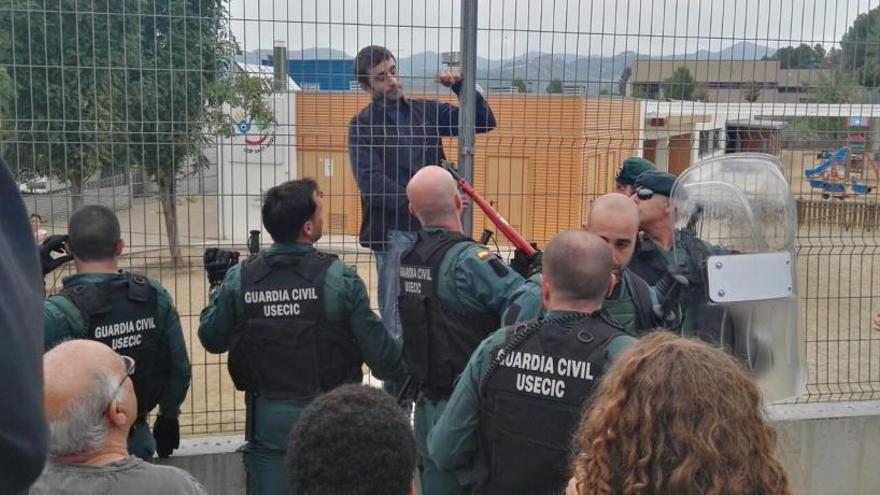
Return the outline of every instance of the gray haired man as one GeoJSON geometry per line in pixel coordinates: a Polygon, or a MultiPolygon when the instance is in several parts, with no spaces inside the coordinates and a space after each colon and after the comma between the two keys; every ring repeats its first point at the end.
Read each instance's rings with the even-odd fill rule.
{"type": "Polygon", "coordinates": [[[39,495],[62,492],[71,495],[101,493],[106,494],[145,495],[158,494],[181,495],[204,494],[204,487],[187,473],[177,468],[150,464],[128,454],[127,441],[130,430],[137,416],[137,402],[130,376],[134,372],[136,364],[131,358],[118,355],[102,343],[86,340],[69,340],[44,354],[45,407],[50,429],[50,462],[29,493],[39,495]]]}

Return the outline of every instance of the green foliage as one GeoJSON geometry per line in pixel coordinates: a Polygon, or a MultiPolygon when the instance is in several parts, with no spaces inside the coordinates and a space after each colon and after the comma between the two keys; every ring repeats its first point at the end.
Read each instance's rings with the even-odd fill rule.
{"type": "Polygon", "coordinates": [[[860,14],[841,39],[841,59],[843,68],[854,74],[865,87],[874,88],[880,86],[880,7],[875,7],[866,13],[860,14]]]}
{"type": "Polygon", "coordinates": [[[546,92],[550,94],[561,94],[563,91],[562,81],[558,79],[553,79],[546,87],[546,92]]]}
{"type": "Polygon", "coordinates": [[[820,74],[812,89],[816,96],[817,103],[858,103],[861,92],[861,88],[852,74],[848,72],[840,70],[836,70],[832,72],[830,77],[823,74],[820,74]]]}
{"type": "Polygon", "coordinates": [[[96,3],[74,0],[0,0],[0,73],[8,74],[8,86],[0,74],[0,146],[19,176],[45,175],[70,183],[75,202],[83,183],[100,170],[121,171],[138,166],[159,185],[173,256],[179,257],[176,232],[176,180],[207,165],[202,149],[217,136],[231,135],[232,122],[225,109],[236,106],[251,114],[255,121],[268,122],[274,118],[264,96],[270,91],[261,80],[235,72],[233,62],[238,47],[229,30],[225,0],[108,0],[96,3]]]}
{"type": "MultiPolygon", "coordinates": [[[[813,142],[817,145],[837,146],[843,144],[850,133],[846,126],[846,118],[840,117],[803,117],[792,120],[793,127],[788,133],[793,134],[797,131],[801,131],[800,141],[813,142]]],[[[830,76],[820,75],[813,88],[817,103],[839,104],[858,103],[860,99],[861,90],[852,74],[837,69],[830,76]]]]}
{"type": "Polygon", "coordinates": [[[618,85],[619,89],[618,91],[620,95],[626,95],[626,86],[628,82],[632,75],[632,71],[631,66],[627,66],[621,73],[619,78],[618,85]]]}
{"type": "Polygon", "coordinates": [[[689,70],[685,67],[681,66],[674,71],[673,75],[666,79],[662,83],[662,90],[664,98],[669,98],[677,100],[694,100],[694,93],[697,88],[695,81],[689,70]]]}
{"type": "Polygon", "coordinates": [[[820,43],[812,47],[804,42],[796,47],[791,46],[781,48],[769,59],[774,60],[779,60],[781,68],[789,68],[793,69],[808,68],[818,68],[823,66],[825,62],[826,52],[824,48],[820,43]]]}
{"type": "Polygon", "coordinates": [[[22,178],[44,175],[70,183],[76,204],[83,183],[112,158],[114,137],[112,126],[114,101],[123,90],[122,81],[115,81],[110,70],[104,69],[112,63],[111,46],[106,36],[112,26],[112,20],[90,8],[78,13],[76,1],[56,1],[50,10],[42,1],[4,0],[0,7],[0,49],[0,66],[8,76],[2,117],[2,152],[11,164],[15,173],[22,178]],[[104,37],[94,36],[97,32],[104,33],[104,37]]]}
{"type": "Polygon", "coordinates": [[[526,93],[528,92],[526,83],[523,79],[519,78],[515,78],[511,83],[511,86],[517,88],[518,92],[521,93],[526,93]]]}
{"type": "Polygon", "coordinates": [[[756,82],[752,82],[744,88],[742,94],[743,98],[746,102],[753,103],[760,99],[762,86],[756,82]]]}

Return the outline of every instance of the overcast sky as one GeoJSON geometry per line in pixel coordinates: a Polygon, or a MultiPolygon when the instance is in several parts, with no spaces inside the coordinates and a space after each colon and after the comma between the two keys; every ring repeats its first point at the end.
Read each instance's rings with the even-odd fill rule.
{"type": "MultiPolygon", "coordinates": [[[[493,59],[506,58],[532,51],[559,53],[611,55],[626,50],[661,55],[689,53],[701,48],[716,51],[740,41],[749,41],[776,48],[802,42],[832,44],[838,41],[857,15],[878,6],[880,0],[479,0],[479,55],[493,59]]],[[[458,49],[460,19],[459,0],[230,0],[230,10],[234,34],[244,50],[271,49],[273,40],[286,40],[291,50],[318,47],[334,48],[354,55],[361,46],[374,43],[386,45],[402,57],[428,50],[438,52],[458,49]]]]}

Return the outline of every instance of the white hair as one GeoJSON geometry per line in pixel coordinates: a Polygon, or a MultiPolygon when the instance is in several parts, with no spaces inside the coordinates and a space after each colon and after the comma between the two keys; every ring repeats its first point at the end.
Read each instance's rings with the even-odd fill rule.
{"type": "Polygon", "coordinates": [[[108,370],[102,370],[93,374],[91,382],[82,396],[72,399],[56,420],[50,422],[50,455],[56,457],[87,454],[100,451],[103,446],[109,427],[109,422],[104,412],[114,399],[125,400],[125,390],[119,386],[119,377],[108,370]]]}

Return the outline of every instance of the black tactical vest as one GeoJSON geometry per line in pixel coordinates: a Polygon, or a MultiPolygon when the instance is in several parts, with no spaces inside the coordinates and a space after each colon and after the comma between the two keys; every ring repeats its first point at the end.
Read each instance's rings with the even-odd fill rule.
{"type": "Polygon", "coordinates": [[[623,334],[599,317],[592,317],[577,312],[548,321],[541,319],[505,328],[507,340],[494,354],[492,363],[480,383],[480,426],[479,449],[476,462],[477,494],[554,494],[563,492],[570,475],[568,465],[571,438],[581,417],[582,409],[607,367],[606,350],[612,339],[623,334]]]}
{"type": "Polygon", "coordinates": [[[158,294],[145,277],[128,273],[97,283],[79,282],[64,288],[59,294],[69,299],[79,309],[86,324],[86,338],[103,343],[119,354],[133,358],[136,363],[136,373],[131,377],[138,403],[138,417],[144,416],[157,405],[170,377],[171,358],[169,345],[162,331],[158,326],[158,294]]]}
{"type": "Polygon", "coordinates": [[[493,314],[476,315],[463,313],[459,308],[445,305],[437,295],[439,268],[447,252],[458,243],[474,241],[461,234],[445,231],[430,233],[420,230],[416,244],[401,256],[399,308],[403,337],[403,353],[409,372],[426,397],[437,400],[448,398],[452,391],[455,380],[465,367],[471,355],[481,341],[499,326],[500,316],[493,314]]]}
{"type": "Polygon", "coordinates": [[[360,383],[362,379],[361,367],[363,359],[345,319],[332,323],[327,320],[324,309],[323,290],[326,272],[337,257],[314,251],[302,254],[280,255],[260,255],[243,264],[241,272],[241,289],[246,319],[233,333],[228,362],[229,372],[237,389],[261,394],[269,398],[309,401],[320,394],[344,383],[360,383]]]}

